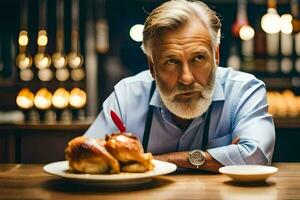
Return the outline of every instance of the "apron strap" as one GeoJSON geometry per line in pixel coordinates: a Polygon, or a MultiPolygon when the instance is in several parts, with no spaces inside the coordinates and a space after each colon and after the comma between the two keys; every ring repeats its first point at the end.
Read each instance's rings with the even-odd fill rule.
{"type": "Polygon", "coordinates": [[[203,136],[201,148],[202,150],[206,150],[206,148],[208,141],[209,130],[210,120],[211,116],[212,104],[211,104],[208,109],[207,113],[206,114],[204,127],[203,136]]]}
{"type": "MultiPolygon", "coordinates": [[[[152,125],[153,111],[154,107],[153,106],[149,104],[148,110],[146,121],[145,129],[144,130],[143,140],[142,144],[144,149],[144,152],[147,152],[148,143],[150,135],[151,125],[152,125]]],[[[152,97],[154,93],[156,87],[155,82],[154,80],[151,85],[150,93],[149,98],[149,103],[150,103],[152,97]]]]}

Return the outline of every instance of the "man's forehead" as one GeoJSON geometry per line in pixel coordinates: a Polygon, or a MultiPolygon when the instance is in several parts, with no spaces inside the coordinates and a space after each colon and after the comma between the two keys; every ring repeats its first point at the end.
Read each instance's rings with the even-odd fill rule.
{"type": "Polygon", "coordinates": [[[154,43],[154,49],[155,47],[156,46],[161,48],[166,47],[166,48],[172,46],[188,46],[195,45],[207,47],[211,48],[211,40],[204,37],[198,36],[200,37],[188,37],[174,38],[170,38],[163,40],[158,40],[155,42],[154,43]]]}
{"type": "Polygon", "coordinates": [[[173,30],[161,30],[157,36],[153,41],[154,45],[153,46],[155,49],[155,45],[173,44],[184,45],[185,43],[194,42],[200,42],[208,45],[211,46],[211,36],[208,31],[208,30],[201,21],[194,18],[194,19],[183,25],[173,30]]]}

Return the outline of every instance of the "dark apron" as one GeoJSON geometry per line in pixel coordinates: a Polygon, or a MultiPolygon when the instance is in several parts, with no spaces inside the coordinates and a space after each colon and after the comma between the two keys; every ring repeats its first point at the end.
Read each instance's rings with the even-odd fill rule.
{"type": "MultiPolygon", "coordinates": [[[[143,140],[142,144],[145,152],[147,152],[148,145],[150,134],[152,122],[154,108],[155,107],[149,104],[148,111],[146,121],[146,123],[144,131],[143,140]]],[[[212,104],[211,104],[208,109],[208,110],[205,114],[205,118],[203,133],[202,143],[201,148],[202,150],[206,150],[206,146],[208,142],[208,137],[211,112],[212,108],[212,104]]],[[[153,81],[151,86],[149,98],[149,103],[150,103],[152,97],[156,88],[155,81],[153,81]]]]}

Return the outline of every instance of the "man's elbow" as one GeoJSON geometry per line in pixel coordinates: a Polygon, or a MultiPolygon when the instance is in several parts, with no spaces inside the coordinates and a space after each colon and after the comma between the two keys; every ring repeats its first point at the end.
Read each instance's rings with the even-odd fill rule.
{"type": "Polygon", "coordinates": [[[238,145],[242,156],[245,162],[245,164],[250,165],[271,165],[273,152],[273,149],[268,151],[263,151],[259,146],[254,144],[252,144],[240,145],[242,144],[238,145]]]}

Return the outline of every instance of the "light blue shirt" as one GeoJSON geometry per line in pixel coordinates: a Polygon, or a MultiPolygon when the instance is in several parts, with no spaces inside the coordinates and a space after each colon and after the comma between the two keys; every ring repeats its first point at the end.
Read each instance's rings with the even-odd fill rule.
{"type": "MultiPolygon", "coordinates": [[[[212,102],[212,108],[207,149],[212,157],[224,165],[255,164],[261,164],[266,165],[271,163],[272,156],[275,142],[275,131],[272,117],[267,112],[268,107],[265,84],[252,75],[242,72],[235,71],[230,68],[226,68],[218,67],[216,76],[212,102]],[[237,137],[241,138],[237,145],[231,144],[232,140],[237,137]]],[[[105,134],[110,134],[118,131],[110,116],[110,110],[115,111],[122,119],[126,126],[126,132],[130,132],[139,137],[142,142],[149,103],[149,97],[150,89],[153,79],[148,69],[140,73],[135,76],[126,78],[122,80],[114,87],[114,92],[103,102],[103,109],[97,117],[95,121],[86,132],[85,135],[89,137],[105,138],[105,134]]],[[[186,130],[182,131],[172,120],[170,113],[165,107],[156,88],[150,102],[154,107],[153,117],[148,145],[148,151],[154,154],[159,154],[177,151],[188,151],[200,148],[202,143],[202,137],[204,125],[204,115],[194,119],[186,130]]]]}

